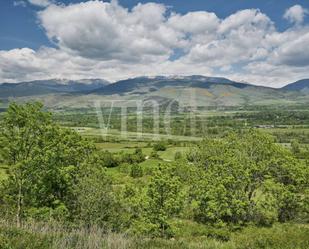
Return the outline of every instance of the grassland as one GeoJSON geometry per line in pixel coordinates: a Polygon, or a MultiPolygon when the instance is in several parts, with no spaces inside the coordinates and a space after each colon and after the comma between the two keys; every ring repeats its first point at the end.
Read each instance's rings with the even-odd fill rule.
{"type": "Polygon", "coordinates": [[[309,248],[309,229],[308,225],[291,224],[277,224],[270,228],[248,227],[241,231],[237,231],[228,235],[218,234],[221,239],[209,237],[209,231],[206,227],[201,228],[198,224],[191,224],[185,221],[177,221],[185,236],[172,238],[168,240],[159,238],[155,239],[138,237],[129,237],[124,234],[116,234],[104,231],[97,228],[87,229],[66,229],[62,226],[55,224],[44,224],[28,223],[17,229],[12,223],[0,222],[0,248],[5,249],[17,248],[22,249],[28,248],[35,249],[82,249],[86,248],[115,249],[215,249],[266,249],[270,248],[275,249],[304,249],[309,248]],[[225,241],[224,236],[229,236],[229,241],[225,241]]]}

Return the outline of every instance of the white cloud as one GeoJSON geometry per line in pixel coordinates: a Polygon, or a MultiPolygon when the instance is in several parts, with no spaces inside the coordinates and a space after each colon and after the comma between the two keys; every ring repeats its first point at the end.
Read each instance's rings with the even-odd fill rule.
{"type": "Polygon", "coordinates": [[[285,43],[276,50],[274,54],[274,58],[277,63],[296,67],[309,66],[309,52],[308,48],[309,44],[309,32],[299,37],[295,37],[295,40],[291,41],[292,42],[285,43]]]}
{"type": "Polygon", "coordinates": [[[284,13],[284,18],[288,20],[289,22],[294,23],[298,25],[302,23],[305,17],[305,15],[309,13],[309,11],[308,10],[303,8],[303,7],[299,5],[295,5],[286,10],[285,15],[284,13]]]}
{"type": "Polygon", "coordinates": [[[90,1],[88,2],[66,6],[59,6],[53,5],[39,13],[41,23],[50,39],[55,41],[62,49],[75,54],[90,58],[101,60],[109,60],[116,59],[122,61],[142,61],[165,60],[172,52],[174,47],[180,46],[179,34],[165,25],[165,6],[153,3],[143,4],[139,4],[130,11],[122,7],[115,2],[110,3],[98,1],[90,1]]]}
{"type": "Polygon", "coordinates": [[[90,59],[79,56],[75,56],[58,49],[43,47],[37,51],[27,48],[19,49],[15,49],[7,51],[0,51],[0,82],[14,82],[38,79],[59,78],[77,79],[86,78],[103,78],[111,80],[119,80],[124,78],[142,75],[158,75],[159,71],[161,75],[166,75],[177,74],[181,75],[196,74],[211,74],[213,70],[204,65],[195,65],[181,61],[172,62],[168,60],[160,63],[153,62],[149,64],[139,63],[122,63],[117,60],[101,61],[90,59]]]}
{"type": "Polygon", "coordinates": [[[267,16],[256,9],[245,9],[247,10],[242,10],[235,13],[223,20],[219,30],[220,33],[229,33],[239,29],[243,28],[247,30],[258,29],[264,29],[266,30],[273,25],[271,21],[267,16]]]}
{"type": "Polygon", "coordinates": [[[259,11],[251,9],[252,10],[246,10],[240,11],[226,18],[218,25],[216,35],[211,40],[205,39],[200,41],[193,45],[188,56],[191,60],[200,62],[211,63],[215,66],[227,66],[233,63],[253,60],[256,59],[267,56],[267,51],[264,47],[263,42],[267,34],[271,34],[274,30],[274,26],[270,19],[259,11]]]}
{"type": "Polygon", "coordinates": [[[50,5],[51,3],[52,5],[52,1],[50,0],[28,0],[28,1],[30,4],[35,5],[41,7],[46,7],[50,5]]]}
{"type": "MultiPolygon", "coordinates": [[[[199,11],[182,14],[167,11],[167,7],[161,4],[151,3],[137,5],[131,9],[127,9],[119,5],[116,1],[106,2],[97,0],[67,5],[50,4],[38,13],[38,19],[46,34],[54,44],[56,48],[42,47],[36,51],[27,48],[4,51],[0,51],[0,82],[13,82],[27,80],[53,78],[104,78],[110,80],[118,80],[123,78],[144,75],[187,75],[194,74],[215,75],[218,71],[223,76],[236,80],[244,80],[254,83],[269,85],[280,85],[296,79],[308,77],[309,55],[307,47],[309,43],[309,26],[303,25],[296,25],[282,32],[277,31],[275,25],[268,16],[256,9],[241,10],[221,20],[215,13],[199,11]]],[[[303,18],[296,18],[297,14],[290,9],[289,19],[298,24],[302,23],[303,18]]],[[[46,4],[51,1],[30,0],[46,4]]]]}
{"type": "Polygon", "coordinates": [[[198,11],[194,12],[190,12],[184,15],[182,15],[174,13],[172,15],[168,20],[168,24],[173,28],[179,31],[191,34],[203,34],[213,32],[215,32],[219,26],[220,20],[216,15],[215,13],[211,13],[203,11],[198,11]]]}

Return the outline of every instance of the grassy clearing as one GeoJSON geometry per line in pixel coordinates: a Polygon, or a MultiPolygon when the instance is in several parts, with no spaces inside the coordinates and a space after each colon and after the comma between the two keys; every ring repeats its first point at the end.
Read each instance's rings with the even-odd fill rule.
{"type": "MultiPolygon", "coordinates": [[[[113,153],[121,152],[133,154],[136,148],[141,148],[144,155],[149,156],[153,150],[152,147],[149,147],[148,143],[144,142],[126,141],[122,141],[124,142],[110,142],[96,143],[97,148],[102,150],[106,150],[113,153]]],[[[164,151],[159,151],[158,154],[160,158],[166,161],[173,161],[177,152],[181,152],[182,154],[186,153],[189,149],[189,147],[171,146],[170,146],[164,151]]]]}
{"type": "Polygon", "coordinates": [[[70,127],[79,133],[84,136],[95,137],[102,137],[102,135],[106,135],[117,140],[128,141],[150,141],[156,139],[171,139],[179,141],[199,141],[203,139],[201,137],[187,136],[179,136],[173,135],[173,136],[162,134],[157,134],[141,132],[127,132],[123,135],[119,130],[113,129],[108,129],[108,133],[106,134],[102,133],[102,130],[98,128],[82,127],[70,127]]]}
{"type": "MultiPolygon", "coordinates": [[[[8,223],[2,223],[0,226],[0,248],[5,249],[22,249],[26,248],[37,249],[100,249],[180,249],[304,249],[309,248],[309,225],[283,224],[277,224],[270,228],[266,228],[248,227],[240,232],[232,233],[228,241],[224,241],[204,235],[192,237],[192,232],[183,237],[176,237],[168,240],[164,239],[138,238],[122,234],[109,233],[97,228],[81,229],[66,229],[55,224],[43,225],[32,223],[28,224],[24,224],[22,228],[17,228],[13,225],[8,223]]],[[[193,232],[197,232],[200,226],[193,228],[189,226],[193,232]]]]}
{"type": "Polygon", "coordinates": [[[162,158],[164,160],[173,161],[175,159],[175,155],[177,152],[181,152],[182,154],[186,153],[189,149],[189,147],[168,147],[165,151],[159,152],[158,153],[161,159],[162,158]]]}
{"type": "Polygon", "coordinates": [[[122,149],[139,148],[146,147],[147,144],[143,142],[131,142],[127,141],[129,142],[123,142],[115,143],[111,142],[97,143],[97,147],[104,150],[104,149],[108,150],[113,149],[118,150],[122,149]]]}

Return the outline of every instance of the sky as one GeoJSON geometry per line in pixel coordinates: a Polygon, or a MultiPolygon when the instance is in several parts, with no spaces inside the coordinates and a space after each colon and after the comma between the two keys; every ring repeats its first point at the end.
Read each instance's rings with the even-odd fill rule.
{"type": "Polygon", "coordinates": [[[226,77],[233,80],[274,87],[279,87],[291,82],[309,77],[309,0],[303,0],[210,0],[192,0],[188,1],[172,0],[157,0],[149,1],[141,0],[95,1],[65,0],[0,0],[0,82],[15,82],[54,78],[69,79],[101,78],[111,81],[140,76],[169,75],[201,75],[226,77]]]}

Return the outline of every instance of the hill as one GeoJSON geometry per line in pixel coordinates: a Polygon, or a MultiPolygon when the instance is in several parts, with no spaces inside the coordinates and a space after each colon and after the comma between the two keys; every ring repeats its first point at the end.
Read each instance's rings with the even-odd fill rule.
{"type": "Polygon", "coordinates": [[[263,105],[304,104],[308,104],[309,100],[309,92],[306,87],[308,80],[304,80],[288,85],[282,89],[278,89],[237,82],[225,78],[194,75],[192,76],[175,76],[167,77],[163,76],[149,77],[137,77],[119,81],[110,84],[106,81],[97,79],[73,81],[69,80],[54,80],[23,82],[15,84],[0,84],[0,97],[4,103],[12,99],[19,101],[37,100],[44,102],[46,106],[54,108],[85,108],[94,107],[95,100],[108,105],[115,100],[114,105],[136,106],[138,101],[148,102],[152,104],[155,102],[161,105],[173,102],[185,106],[215,106],[213,107],[228,106],[263,105]]]}
{"type": "Polygon", "coordinates": [[[283,89],[287,90],[300,91],[306,90],[309,91],[309,79],[303,79],[298,81],[297,81],[293,83],[287,85],[282,88],[283,89]]]}
{"type": "Polygon", "coordinates": [[[22,82],[14,84],[15,83],[4,83],[0,85],[0,97],[4,98],[15,97],[32,96],[48,94],[55,93],[73,93],[90,91],[103,86],[110,83],[104,80],[98,79],[93,79],[89,80],[87,79],[74,81],[72,80],[50,79],[52,80],[41,80],[26,82],[22,82]]]}

